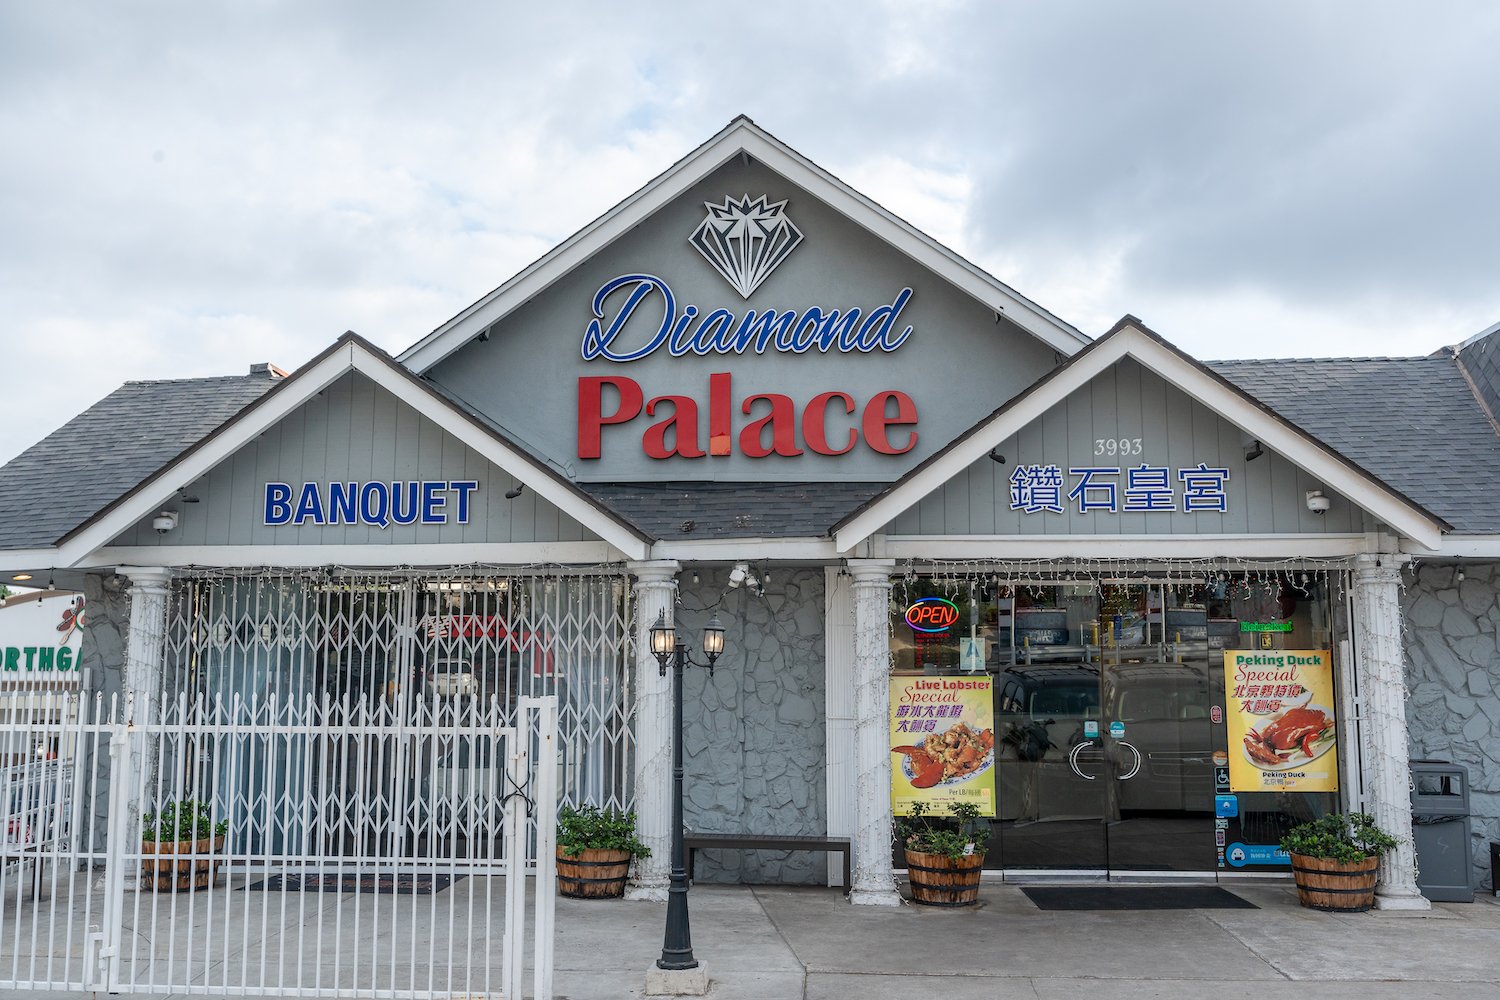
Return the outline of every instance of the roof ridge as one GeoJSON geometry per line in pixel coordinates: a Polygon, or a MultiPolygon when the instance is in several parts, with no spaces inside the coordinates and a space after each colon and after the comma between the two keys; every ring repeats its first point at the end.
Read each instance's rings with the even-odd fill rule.
{"type": "Polygon", "coordinates": [[[1398,362],[1407,363],[1417,361],[1442,360],[1431,355],[1409,356],[1384,356],[1333,356],[1311,357],[1257,358],[1236,358],[1205,360],[1201,363],[1208,365],[1287,363],[1347,362],[1398,362]]]}
{"type": "Polygon", "coordinates": [[[259,372],[255,373],[204,376],[164,379],[134,379],[123,382],[120,387],[132,385],[149,385],[182,384],[196,382],[262,379],[272,382],[277,377],[268,372],[259,372]]]}

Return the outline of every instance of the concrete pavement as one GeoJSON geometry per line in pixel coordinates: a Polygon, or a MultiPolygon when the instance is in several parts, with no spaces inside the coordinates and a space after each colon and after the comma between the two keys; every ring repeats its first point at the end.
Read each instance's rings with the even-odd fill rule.
{"type": "MultiPolygon", "coordinates": [[[[977,909],[853,908],[833,889],[696,885],[690,895],[696,956],[708,965],[714,1000],[881,1000],[888,997],[906,1000],[1081,1000],[1105,995],[1111,1000],[1306,1000],[1500,1000],[1500,905],[1490,896],[1471,904],[1436,904],[1432,911],[1332,915],[1301,909],[1290,885],[1245,885],[1232,888],[1260,909],[1102,912],[1038,910],[1015,885],[985,883],[977,909]]],[[[646,969],[660,952],[665,913],[663,904],[558,899],[555,992],[567,1000],[636,1000],[643,997],[646,969]]],[[[311,934],[319,909],[303,914],[302,932],[311,934]]],[[[347,896],[321,901],[323,907],[353,905],[347,896]]],[[[0,1000],[38,994],[0,991],[0,1000]]]]}
{"type": "MultiPolygon", "coordinates": [[[[1072,1000],[1104,993],[1114,1000],[1252,997],[1256,1000],[1301,1000],[1313,992],[1328,1000],[1451,998],[1500,1000],[1500,906],[1487,897],[1472,904],[1438,904],[1430,914],[1378,912],[1335,916],[1300,908],[1290,886],[1247,886],[1234,889],[1261,909],[1111,912],[1040,911],[1013,885],[985,885],[982,908],[967,910],[853,908],[831,890],[697,886],[691,894],[695,951],[707,963],[718,1000],[809,1000],[902,998],[1072,1000]]],[[[563,900],[559,902],[556,990],[570,1000],[613,1000],[643,996],[644,969],[660,948],[664,906],[644,903],[597,903],[563,900]]]]}

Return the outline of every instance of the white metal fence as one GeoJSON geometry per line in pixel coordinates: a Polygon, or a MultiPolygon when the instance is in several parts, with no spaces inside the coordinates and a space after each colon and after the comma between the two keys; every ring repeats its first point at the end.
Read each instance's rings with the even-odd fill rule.
{"type": "Polygon", "coordinates": [[[133,701],[47,694],[0,718],[0,806],[7,810],[0,852],[0,988],[268,996],[379,997],[521,996],[530,957],[532,995],[551,998],[555,825],[560,747],[556,696],[503,699],[497,692],[394,702],[356,698],[190,697],[185,691],[138,718],[133,701]],[[527,915],[527,874],[535,874],[535,908],[527,915]]]}

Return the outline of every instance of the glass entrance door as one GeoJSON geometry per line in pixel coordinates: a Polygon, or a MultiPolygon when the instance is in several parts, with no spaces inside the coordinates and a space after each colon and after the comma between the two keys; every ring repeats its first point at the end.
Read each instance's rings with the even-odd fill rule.
{"type": "Polygon", "coordinates": [[[1195,586],[1120,583],[1100,587],[1063,585],[1018,589],[1012,614],[1010,662],[996,665],[994,687],[999,810],[991,846],[999,866],[1015,870],[1104,872],[1213,871],[1217,863],[1214,836],[1214,731],[1206,613],[1195,586]]]}

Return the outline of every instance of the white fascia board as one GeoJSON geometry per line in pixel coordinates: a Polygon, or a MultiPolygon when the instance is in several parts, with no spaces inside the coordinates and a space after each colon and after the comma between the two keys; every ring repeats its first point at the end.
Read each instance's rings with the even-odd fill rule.
{"type": "Polygon", "coordinates": [[[1030,393],[913,477],[903,482],[835,534],[836,547],[842,554],[921,500],[1014,433],[1024,428],[1123,357],[1129,356],[1284,457],[1403,534],[1429,547],[1439,544],[1443,534],[1439,524],[1312,439],[1282,423],[1187,360],[1129,326],[1109,338],[1036,391],[1030,393]]]}
{"type": "Polygon", "coordinates": [[[687,541],[658,541],[653,545],[651,558],[684,561],[758,561],[763,559],[824,561],[835,560],[839,557],[834,550],[832,538],[739,538],[687,541]]]}
{"type": "Polygon", "coordinates": [[[1114,363],[1125,354],[1125,346],[1118,335],[1074,363],[1045,386],[1027,395],[1010,408],[938,458],[917,474],[898,484],[834,534],[835,550],[845,553],[988,453],[1002,441],[1042,416],[1050,408],[1114,363]]]}
{"type": "Polygon", "coordinates": [[[464,443],[496,465],[512,474],[526,486],[633,559],[645,558],[650,546],[646,541],[624,527],[612,516],[560,482],[540,467],[532,457],[508,446],[472,422],[449,402],[423,392],[417,401],[410,398],[410,385],[405,376],[361,349],[356,355],[356,366],[362,373],[397,397],[406,400],[464,443]]]}
{"type": "Polygon", "coordinates": [[[1284,457],[1399,532],[1429,547],[1441,544],[1442,528],[1436,521],[1389,491],[1384,485],[1308,437],[1278,421],[1248,399],[1223,387],[1217,380],[1175,353],[1165,350],[1131,330],[1132,339],[1151,348],[1149,357],[1136,356],[1165,380],[1183,390],[1284,457]]]}
{"type": "Polygon", "coordinates": [[[416,373],[425,372],[479,334],[528,301],[693,187],[719,166],[743,152],[751,156],[978,301],[995,310],[1060,353],[1071,356],[1090,342],[1084,335],[999,284],[994,278],[790,150],[748,122],[737,122],[642,189],[398,356],[398,360],[416,373]]]}
{"type": "Polygon", "coordinates": [[[352,369],[370,378],[506,471],[630,558],[643,558],[649,544],[539,468],[531,458],[509,448],[466,418],[452,405],[425,391],[413,393],[406,377],[353,341],[330,353],[314,367],[293,375],[296,381],[265,400],[245,418],[232,422],[199,448],[66,543],[60,550],[63,565],[76,565],[171,498],[178,488],[198,479],[352,369]]]}
{"type": "MultiPolygon", "coordinates": [[[[51,568],[60,565],[60,550],[52,547],[45,548],[21,549],[0,551],[0,573],[10,573],[51,568]]],[[[0,580],[0,584],[8,584],[18,581],[0,580]]],[[[19,585],[25,586],[34,581],[21,581],[19,585]]]]}
{"type": "Polygon", "coordinates": [[[314,367],[297,373],[295,384],[262,400],[247,419],[235,420],[218,432],[211,440],[165,472],[159,473],[142,489],[77,534],[59,549],[67,565],[74,565],[149,514],[155,511],[181,487],[199,478],[335,381],[354,365],[355,344],[349,343],[330,353],[314,367]]]}
{"type": "Polygon", "coordinates": [[[1401,539],[1400,551],[1418,558],[1439,558],[1444,557],[1482,559],[1500,559],[1500,535],[1450,535],[1442,537],[1438,547],[1432,548],[1410,539],[1401,539]]]}
{"type": "Polygon", "coordinates": [[[1147,535],[996,536],[887,536],[879,555],[900,559],[964,560],[973,559],[1019,560],[1032,559],[1126,559],[1148,561],[1178,559],[1320,559],[1349,557],[1367,550],[1364,534],[1318,534],[1314,535],[1199,535],[1177,536],[1147,535]]]}
{"type": "Polygon", "coordinates": [[[627,561],[624,553],[603,541],[583,542],[370,544],[159,546],[109,546],[89,555],[77,565],[84,568],[148,565],[171,567],[204,566],[247,568],[254,567],[316,567],[333,565],[355,567],[447,567],[475,564],[518,566],[549,564],[572,564],[591,565],[627,561]]]}

